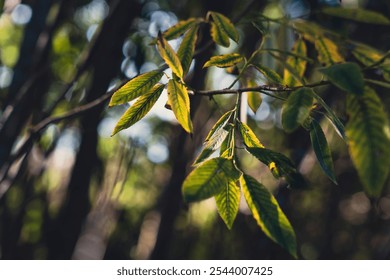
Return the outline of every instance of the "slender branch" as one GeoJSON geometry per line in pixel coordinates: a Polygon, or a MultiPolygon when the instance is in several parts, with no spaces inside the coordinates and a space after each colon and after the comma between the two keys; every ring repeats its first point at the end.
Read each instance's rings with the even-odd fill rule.
{"type": "Polygon", "coordinates": [[[315,87],[328,85],[331,83],[327,81],[321,81],[319,82],[302,86],[288,87],[280,85],[265,85],[254,87],[249,87],[236,89],[232,89],[210,90],[193,90],[192,95],[198,95],[211,96],[215,95],[234,94],[240,94],[244,92],[252,92],[250,91],[259,92],[269,91],[276,92],[290,92],[298,89],[304,87],[308,87],[313,88],[315,87]]]}

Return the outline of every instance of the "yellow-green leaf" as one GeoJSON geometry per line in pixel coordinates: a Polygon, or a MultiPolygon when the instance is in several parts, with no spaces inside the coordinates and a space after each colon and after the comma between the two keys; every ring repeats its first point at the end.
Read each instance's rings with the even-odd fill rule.
{"type": "Polygon", "coordinates": [[[211,129],[208,134],[205,140],[205,144],[206,143],[213,140],[211,139],[215,137],[219,138],[219,135],[217,134],[221,133],[221,130],[225,130],[224,129],[228,123],[233,113],[233,111],[228,111],[220,117],[220,118],[211,129]]]}
{"type": "Polygon", "coordinates": [[[234,156],[235,144],[235,130],[233,125],[232,125],[228,127],[228,134],[224,141],[222,142],[220,152],[220,156],[223,157],[227,158],[231,158],[234,156]]]}
{"type": "Polygon", "coordinates": [[[197,25],[195,26],[194,26],[187,32],[182,41],[177,54],[181,62],[184,74],[187,74],[191,64],[194,53],[196,41],[197,41],[198,25],[197,25]]]}
{"type": "Polygon", "coordinates": [[[334,171],[333,162],[330,149],[327,141],[321,127],[317,121],[313,119],[310,125],[310,137],[313,149],[316,155],[318,161],[322,169],[332,182],[337,183],[334,171]]]}
{"type": "Polygon", "coordinates": [[[167,64],[171,69],[174,74],[176,74],[181,80],[183,77],[183,69],[180,60],[177,55],[169,44],[164,37],[160,36],[158,39],[157,46],[159,52],[161,56],[167,64]]]}
{"type": "Polygon", "coordinates": [[[243,60],[243,57],[240,55],[236,53],[231,53],[233,54],[229,54],[216,56],[211,57],[209,61],[208,61],[204,64],[203,68],[214,66],[220,67],[221,68],[225,68],[230,67],[237,64],[243,60]]]}
{"type": "Polygon", "coordinates": [[[369,66],[375,63],[381,59],[382,59],[383,55],[381,52],[368,46],[360,44],[357,44],[352,51],[352,53],[358,61],[359,60],[364,66],[369,66]]]}
{"type": "Polygon", "coordinates": [[[188,202],[200,201],[219,194],[230,181],[237,181],[241,174],[235,167],[232,160],[220,157],[217,157],[204,162],[196,167],[187,177],[184,181],[182,189],[184,199],[188,202]]]}
{"type": "Polygon", "coordinates": [[[359,96],[363,94],[364,90],[364,80],[363,75],[360,68],[356,63],[349,62],[347,63],[333,65],[329,67],[321,69],[320,70],[329,80],[333,84],[339,88],[346,91],[359,96]]]}
{"type": "Polygon", "coordinates": [[[261,73],[262,73],[269,83],[274,84],[280,85],[283,84],[283,80],[278,73],[271,69],[263,65],[259,64],[254,64],[253,66],[261,73]]]}
{"type": "Polygon", "coordinates": [[[383,103],[378,97],[373,89],[366,87],[363,96],[347,95],[347,112],[349,115],[349,120],[346,126],[346,133],[348,141],[350,155],[365,189],[366,193],[371,196],[380,196],[384,185],[389,173],[390,165],[390,128],[388,122],[388,118],[385,113],[383,107],[383,103]]]}
{"type": "Polygon", "coordinates": [[[216,203],[218,211],[222,219],[225,223],[229,230],[231,229],[238,212],[241,194],[240,189],[237,185],[235,181],[229,181],[224,187],[220,193],[215,196],[216,203]]]}
{"type": "Polygon", "coordinates": [[[148,92],[139,98],[121,117],[113,131],[112,136],[124,129],[128,128],[143,118],[150,110],[156,102],[160,96],[164,88],[164,85],[156,85],[148,92]]]}
{"type": "Polygon", "coordinates": [[[387,17],[380,13],[364,9],[354,8],[331,7],[327,7],[322,10],[324,14],[327,14],[333,16],[360,22],[372,24],[386,25],[390,25],[390,21],[387,17]]]}
{"type": "Polygon", "coordinates": [[[190,116],[190,102],[188,92],[186,87],[178,81],[171,79],[168,83],[168,98],[172,107],[175,116],[180,124],[188,133],[192,133],[193,129],[192,122],[190,116]]]}
{"type": "Polygon", "coordinates": [[[260,93],[256,92],[248,92],[248,104],[251,109],[254,113],[256,113],[262,102],[262,99],[260,93]]]}
{"type": "Polygon", "coordinates": [[[131,101],[145,93],[149,91],[163,76],[163,72],[159,70],[155,70],[140,75],[132,79],[124,85],[114,92],[113,96],[111,98],[109,105],[110,107],[116,105],[122,104],[131,101]]]}
{"type": "Polygon", "coordinates": [[[225,47],[228,47],[230,44],[229,38],[230,38],[237,43],[239,39],[239,35],[235,27],[229,19],[223,15],[219,13],[215,12],[210,12],[210,16],[211,16],[213,21],[211,23],[211,35],[213,39],[216,43],[225,47]]]}
{"type": "Polygon", "coordinates": [[[289,221],[283,212],[274,196],[261,184],[252,177],[244,174],[240,179],[240,183],[246,200],[255,220],[262,230],[268,237],[286,250],[295,258],[297,258],[297,246],[295,233],[289,221]]]}
{"type": "Polygon", "coordinates": [[[250,127],[244,123],[237,121],[237,126],[240,133],[244,142],[244,143],[247,147],[251,147],[264,148],[260,141],[250,127]]]}
{"type": "Polygon", "coordinates": [[[312,89],[303,87],[291,93],[287,100],[284,104],[282,110],[282,124],[284,129],[288,132],[292,132],[305,122],[305,121],[309,116],[313,102],[313,98],[312,89]]]}
{"type": "Polygon", "coordinates": [[[336,63],[340,63],[345,61],[343,57],[340,53],[337,44],[335,43],[331,40],[325,37],[317,37],[315,41],[315,47],[318,53],[318,60],[322,65],[327,66],[332,65],[336,63]]]}
{"type": "Polygon", "coordinates": [[[176,24],[169,28],[165,31],[162,34],[162,35],[166,40],[170,40],[175,39],[179,37],[183,34],[188,30],[193,27],[199,23],[199,19],[193,18],[191,18],[187,20],[180,21],[176,24]]]}
{"type": "MultiPolygon", "coordinates": [[[[298,75],[301,80],[304,76],[304,74],[306,69],[307,61],[296,56],[289,56],[286,61],[286,64],[290,66],[289,68],[286,67],[284,70],[284,83],[290,87],[303,85],[302,84],[299,80],[294,78],[294,74],[298,75]],[[295,73],[290,73],[292,72],[288,69],[295,69],[295,73]]],[[[305,42],[305,41],[300,38],[294,43],[292,50],[293,53],[303,57],[307,57],[307,48],[305,42]]]]}

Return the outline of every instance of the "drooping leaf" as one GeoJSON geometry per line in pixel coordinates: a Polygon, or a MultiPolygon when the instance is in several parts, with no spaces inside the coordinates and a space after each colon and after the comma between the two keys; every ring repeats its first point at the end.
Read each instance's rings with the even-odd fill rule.
{"type": "Polygon", "coordinates": [[[272,240],[288,251],[293,257],[297,258],[297,246],[295,233],[289,221],[283,212],[274,196],[260,183],[250,176],[244,174],[240,179],[240,183],[247,203],[257,223],[265,234],[272,240]]]}
{"type": "Polygon", "coordinates": [[[205,140],[204,147],[202,151],[193,164],[198,164],[202,162],[212,155],[218,148],[220,148],[223,142],[229,134],[229,130],[228,123],[231,116],[233,112],[232,111],[228,111],[217,121],[208,134],[205,140]]]}
{"type": "Polygon", "coordinates": [[[235,27],[229,19],[223,15],[219,13],[215,12],[210,12],[210,15],[213,21],[211,23],[211,35],[215,43],[216,43],[225,47],[228,47],[230,44],[229,38],[230,38],[236,42],[238,42],[239,36],[239,35],[235,27]]]}
{"type": "Polygon", "coordinates": [[[173,73],[179,77],[181,80],[183,77],[183,69],[180,60],[177,55],[169,44],[163,36],[159,36],[157,44],[157,48],[161,56],[167,64],[171,69],[173,73]]]}
{"type": "Polygon", "coordinates": [[[233,66],[237,64],[243,60],[243,58],[241,55],[236,53],[231,53],[233,54],[220,55],[211,57],[204,65],[203,68],[214,66],[222,68],[225,68],[233,66]]]}
{"type": "Polygon", "coordinates": [[[386,25],[390,25],[390,20],[386,17],[380,13],[363,9],[356,8],[352,9],[353,8],[331,7],[327,7],[322,10],[323,13],[333,16],[351,20],[366,23],[373,24],[386,25]]]}
{"type": "Polygon", "coordinates": [[[286,131],[291,132],[298,128],[301,124],[302,125],[309,116],[310,112],[313,102],[313,93],[312,95],[313,89],[303,87],[291,93],[286,102],[284,103],[282,111],[282,123],[283,127],[286,131]]]}
{"type": "MultiPolygon", "coordinates": [[[[298,75],[301,80],[304,76],[304,74],[306,69],[307,61],[302,59],[298,57],[289,56],[286,61],[286,64],[290,66],[288,69],[287,66],[284,70],[284,84],[285,84],[291,87],[295,86],[299,86],[303,84],[297,79],[295,78],[294,77],[289,69],[294,69],[297,76],[298,75]]],[[[307,48],[305,42],[305,41],[300,38],[294,43],[294,45],[292,51],[295,54],[305,57],[307,56],[307,48]]]]}
{"type": "Polygon", "coordinates": [[[166,40],[170,40],[175,39],[179,37],[185,33],[188,30],[192,28],[199,23],[200,20],[196,18],[191,18],[186,20],[180,21],[176,24],[169,28],[165,31],[162,34],[162,35],[166,40]]]}
{"type": "MultiPolygon", "coordinates": [[[[300,173],[296,169],[294,165],[289,158],[282,154],[268,149],[255,147],[249,147],[245,144],[249,153],[253,155],[260,161],[267,165],[275,178],[284,177],[289,184],[293,188],[297,188],[297,189],[306,187],[306,183],[304,179],[300,173]]],[[[245,143],[245,138],[243,142],[245,143]]]]}
{"type": "Polygon", "coordinates": [[[188,175],[183,184],[182,190],[184,198],[187,202],[191,202],[200,201],[219,194],[230,181],[237,181],[241,174],[235,167],[232,160],[220,157],[217,157],[204,162],[198,166],[188,175]]]}
{"type": "Polygon", "coordinates": [[[334,64],[336,63],[340,63],[345,61],[343,57],[340,53],[337,44],[335,43],[331,40],[325,37],[317,37],[315,41],[315,47],[318,53],[318,60],[321,64],[325,66],[329,66],[334,64]]]}
{"type": "Polygon", "coordinates": [[[327,141],[321,127],[317,121],[313,119],[310,125],[310,137],[313,149],[316,155],[318,161],[322,169],[332,182],[337,183],[334,171],[333,162],[330,149],[327,141]]]}
{"type": "Polygon", "coordinates": [[[237,126],[240,133],[244,142],[245,146],[250,147],[264,148],[260,141],[250,127],[244,123],[237,121],[237,126]]]}
{"type": "Polygon", "coordinates": [[[190,116],[190,102],[188,93],[187,89],[184,85],[177,81],[171,78],[168,83],[168,98],[172,107],[172,109],[176,118],[180,124],[188,133],[192,133],[193,129],[192,122],[190,116]]]}
{"type": "Polygon", "coordinates": [[[343,140],[346,140],[344,125],[343,124],[333,111],[326,103],[322,98],[313,91],[313,95],[314,97],[321,106],[326,110],[325,114],[326,116],[330,121],[336,130],[336,131],[343,140]]]}
{"type": "Polygon", "coordinates": [[[160,96],[164,88],[164,85],[156,85],[148,92],[139,98],[121,117],[113,131],[112,136],[124,129],[128,128],[143,118],[150,110],[156,102],[160,96]]]}
{"type": "Polygon", "coordinates": [[[348,141],[350,155],[365,189],[366,193],[372,196],[379,196],[389,173],[390,165],[390,129],[388,123],[388,118],[385,113],[383,107],[382,102],[378,97],[373,89],[366,87],[363,96],[347,95],[347,112],[349,115],[349,120],[346,126],[346,133],[348,141]]]}
{"type": "Polygon", "coordinates": [[[154,70],[140,75],[132,79],[116,91],[114,93],[110,100],[109,107],[122,104],[131,101],[145,93],[149,91],[163,76],[163,72],[159,70],[154,70]]]}
{"type": "Polygon", "coordinates": [[[251,109],[254,113],[256,113],[262,102],[262,99],[260,93],[252,91],[247,93],[248,99],[248,104],[251,109]]]}
{"type": "Polygon", "coordinates": [[[228,111],[220,117],[220,118],[211,129],[208,134],[205,140],[205,143],[212,140],[212,138],[217,137],[219,138],[219,135],[217,134],[221,133],[221,130],[225,130],[224,129],[228,123],[233,113],[233,111],[228,111]]]}
{"type": "Polygon", "coordinates": [[[235,130],[233,126],[229,126],[228,129],[228,134],[224,141],[222,142],[220,152],[220,156],[223,157],[228,158],[232,158],[234,154],[235,144],[235,130]]]}
{"type": "Polygon", "coordinates": [[[261,73],[265,76],[269,83],[274,84],[280,85],[283,84],[283,80],[278,73],[271,69],[263,65],[259,64],[255,64],[254,67],[261,73]]]}
{"type": "Polygon", "coordinates": [[[187,74],[191,64],[194,53],[196,41],[197,41],[198,25],[196,25],[189,30],[184,37],[178,50],[177,54],[181,62],[184,74],[187,74]]]}
{"type": "Polygon", "coordinates": [[[237,185],[235,181],[229,181],[223,188],[221,192],[215,196],[216,203],[218,211],[222,219],[225,223],[229,230],[231,229],[238,212],[241,194],[240,189],[237,185]]]}
{"type": "Polygon", "coordinates": [[[291,22],[291,26],[304,37],[304,38],[312,43],[315,43],[315,40],[319,37],[323,37],[327,34],[335,34],[334,32],[323,27],[313,22],[300,19],[299,20],[295,20],[291,22]]]}
{"type": "Polygon", "coordinates": [[[364,89],[364,80],[363,75],[360,68],[356,63],[349,62],[347,63],[333,65],[329,67],[320,69],[320,70],[329,80],[333,84],[339,88],[346,91],[359,96],[363,95],[364,89]]]}
{"type": "Polygon", "coordinates": [[[383,77],[386,81],[390,82],[390,64],[385,64],[387,65],[383,65],[379,68],[383,71],[383,77]]]}

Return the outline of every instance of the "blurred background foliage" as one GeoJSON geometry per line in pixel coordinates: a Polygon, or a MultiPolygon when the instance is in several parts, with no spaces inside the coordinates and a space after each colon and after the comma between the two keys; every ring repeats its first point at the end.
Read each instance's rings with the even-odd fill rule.
{"type": "MultiPolygon", "coordinates": [[[[262,1],[190,0],[182,1],[160,0],[1,0],[0,36],[0,258],[5,259],[279,259],[290,259],[289,255],[260,231],[243,200],[233,229],[229,231],[218,216],[214,199],[190,205],[183,204],[181,196],[181,185],[199,151],[208,130],[234,101],[231,97],[192,98],[192,108],[195,134],[192,138],[178,126],[171,111],[164,108],[166,97],[162,97],[145,119],[114,137],[109,135],[126,105],[108,109],[103,103],[84,114],[48,126],[31,137],[31,128],[47,117],[59,115],[98,98],[120,83],[141,73],[157,68],[162,62],[150,42],[157,33],[188,17],[204,17],[208,10],[219,11],[232,19],[240,30],[241,44],[233,44],[227,49],[218,47],[219,54],[233,51],[248,54],[257,47],[263,36],[248,22],[262,14],[270,18],[305,18],[383,51],[390,49],[390,33],[387,27],[338,20],[316,13],[323,5],[368,8],[390,17],[390,3],[386,0],[311,1],[299,0],[262,1]],[[17,159],[12,154],[30,137],[31,141],[17,159]]],[[[272,190],[297,233],[300,257],[304,259],[388,259],[390,255],[390,182],[380,200],[371,200],[364,193],[347,152],[347,148],[326,121],[322,123],[332,150],[339,185],[334,185],[321,172],[310,145],[309,135],[303,129],[289,135],[282,131],[280,123],[280,101],[263,95],[262,105],[256,113],[249,112],[248,121],[267,147],[290,156],[308,181],[311,188],[304,190],[289,190],[285,183],[274,179],[268,169],[249,156],[241,156],[247,171],[272,190]]],[[[212,46],[194,60],[188,83],[195,88],[217,89],[228,86],[235,77],[219,69],[201,70],[202,64],[217,50],[212,46]]],[[[296,35],[286,26],[268,22],[270,32],[266,47],[290,51],[296,35]]],[[[321,95],[345,120],[342,95],[335,89],[321,91],[321,95]]],[[[283,64],[272,56],[263,55],[263,63],[283,74],[283,64]]],[[[388,112],[390,107],[388,90],[377,88],[388,112]]],[[[204,34],[199,40],[200,47],[210,39],[204,34]]],[[[308,56],[315,56],[313,45],[309,45],[308,56]]],[[[172,41],[173,48],[178,46],[179,40],[172,41]]],[[[309,67],[307,78],[312,78],[309,67]]]]}

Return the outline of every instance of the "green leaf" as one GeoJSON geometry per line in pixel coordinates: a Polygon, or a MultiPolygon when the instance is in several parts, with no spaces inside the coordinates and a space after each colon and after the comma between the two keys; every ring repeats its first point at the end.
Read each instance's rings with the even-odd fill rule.
{"type": "Polygon", "coordinates": [[[212,141],[212,138],[215,137],[219,138],[219,136],[218,134],[222,132],[228,123],[234,111],[228,111],[220,117],[220,118],[211,129],[208,134],[205,140],[206,144],[208,141],[212,141]]]}
{"type": "Polygon", "coordinates": [[[204,144],[205,146],[200,154],[197,158],[194,163],[195,165],[201,163],[209,157],[221,146],[223,142],[229,134],[229,130],[227,126],[233,112],[234,111],[229,111],[223,115],[215,124],[210,131],[207,136],[204,144]]]}
{"type": "Polygon", "coordinates": [[[256,92],[248,92],[247,94],[248,98],[248,102],[247,100],[249,106],[254,113],[256,113],[262,102],[262,99],[260,93],[256,92]]]}
{"type": "Polygon", "coordinates": [[[327,66],[332,65],[336,63],[340,63],[345,61],[338,49],[338,46],[331,40],[325,37],[317,37],[315,41],[315,47],[318,53],[318,61],[324,65],[325,66],[327,66]]]}
{"type": "Polygon", "coordinates": [[[220,193],[215,196],[216,203],[218,211],[221,217],[225,223],[229,230],[231,229],[238,212],[241,194],[240,189],[234,181],[229,181],[224,187],[220,193]]]}
{"type": "Polygon", "coordinates": [[[110,107],[116,105],[122,104],[130,101],[136,98],[149,91],[163,76],[163,72],[159,70],[155,70],[153,71],[147,72],[136,77],[132,79],[124,85],[114,92],[113,96],[111,98],[109,105],[110,107]]]}
{"type": "Polygon", "coordinates": [[[349,62],[347,63],[333,65],[329,67],[321,69],[319,70],[326,76],[330,82],[339,88],[346,91],[356,95],[361,96],[364,92],[364,82],[363,75],[360,68],[356,63],[349,62]]]}
{"type": "Polygon", "coordinates": [[[334,171],[333,162],[330,149],[327,141],[321,127],[317,121],[313,119],[310,125],[310,137],[313,149],[315,153],[319,163],[322,169],[332,182],[337,183],[334,171]]]}
{"type": "MultiPolygon", "coordinates": [[[[298,57],[295,57],[289,56],[286,61],[286,64],[290,66],[288,69],[287,66],[284,70],[284,77],[283,79],[285,84],[291,87],[295,86],[299,86],[303,84],[299,81],[300,80],[294,78],[294,73],[291,73],[290,69],[294,69],[296,74],[297,75],[298,75],[300,79],[303,79],[304,75],[306,69],[307,61],[298,57]]],[[[293,53],[303,57],[307,57],[307,48],[305,42],[305,41],[300,38],[294,44],[292,51],[293,53]]]]}
{"type": "Polygon", "coordinates": [[[366,66],[369,66],[373,64],[382,59],[383,55],[380,51],[370,47],[362,44],[357,44],[352,51],[352,53],[359,62],[366,66]]]}
{"type": "Polygon", "coordinates": [[[336,131],[343,140],[346,140],[345,131],[343,123],[340,120],[335,114],[332,109],[328,106],[322,98],[313,91],[313,95],[314,97],[321,106],[326,110],[325,114],[326,116],[330,121],[336,130],[336,131]]]}
{"type": "Polygon", "coordinates": [[[323,13],[333,16],[360,22],[372,24],[386,25],[390,25],[390,20],[386,17],[380,13],[363,9],[356,8],[352,9],[351,8],[333,7],[327,7],[322,10],[323,13]]]}
{"type": "Polygon", "coordinates": [[[191,202],[200,201],[219,194],[230,181],[237,181],[241,174],[235,167],[232,160],[224,158],[218,157],[204,162],[198,166],[188,175],[183,184],[182,190],[184,198],[187,202],[191,202]]]}
{"type": "Polygon", "coordinates": [[[250,127],[244,123],[237,121],[237,126],[240,133],[244,142],[245,146],[250,147],[264,148],[260,141],[250,127]]]}
{"type": "Polygon", "coordinates": [[[158,50],[161,56],[169,67],[171,68],[172,72],[176,75],[181,79],[183,78],[183,69],[180,60],[172,48],[163,36],[159,36],[158,40],[157,45],[158,50]]]}
{"type": "Polygon", "coordinates": [[[383,65],[379,68],[383,71],[383,77],[386,81],[390,82],[390,65],[386,64],[388,65],[383,65]]]}
{"type": "Polygon", "coordinates": [[[160,96],[164,88],[164,85],[156,85],[148,92],[139,98],[121,117],[113,131],[112,136],[124,129],[128,128],[143,118],[150,110],[156,102],[160,96]]]}
{"type": "Polygon", "coordinates": [[[220,152],[221,157],[230,158],[232,158],[234,155],[235,143],[235,130],[233,126],[234,125],[232,125],[228,127],[228,134],[224,141],[222,142],[220,152]]]}
{"type": "Polygon", "coordinates": [[[255,220],[262,230],[268,237],[286,250],[295,258],[297,258],[297,246],[295,233],[289,221],[283,212],[274,196],[260,183],[250,176],[244,174],[240,179],[240,183],[246,200],[255,220]]]}
{"type": "Polygon", "coordinates": [[[203,68],[214,66],[222,68],[225,68],[233,66],[237,64],[243,60],[243,57],[239,54],[235,53],[231,53],[233,54],[229,54],[216,56],[211,57],[209,61],[208,61],[204,64],[203,68]]]}
{"type": "Polygon", "coordinates": [[[371,84],[385,88],[386,88],[390,89],[390,83],[385,82],[376,80],[369,79],[365,79],[366,82],[371,84]]]}
{"type": "Polygon", "coordinates": [[[221,14],[216,12],[211,12],[209,13],[212,18],[211,27],[211,35],[215,43],[216,43],[225,47],[229,47],[230,45],[229,37],[237,43],[239,39],[239,35],[236,29],[232,23],[228,18],[221,14]]]}
{"type": "Polygon", "coordinates": [[[168,83],[168,98],[175,116],[180,124],[188,133],[192,133],[193,129],[192,122],[190,116],[190,102],[188,92],[185,86],[179,82],[175,80],[171,79],[168,83]]]}
{"type": "Polygon", "coordinates": [[[193,58],[195,47],[195,46],[197,39],[197,35],[199,27],[196,25],[189,30],[184,37],[178,50],[177,54],[181,62],[184,74],[187,74],[191,64],[193,58]]]}
{"type": "Polygon", "coordinates": [[[191,18],[187,20],[179,21],[179,22],[162,33],[162,35],[166,40],[170,40],[175,39],[179,37],[183,34],[188,30],[192,28],[200,22],[199,19],[195,18],[191,18]]]}
{"type": "Polygon", "coordinates": [[[257,70],[265,76],[269,83],[276,84],[280,85],[283,84],[283,80],[278,73],[271,69],[263,65],[259,64],[254,64],[256,65],[253,65],[257,70]]]}
{"type": "Polygon", "coordinates": [[[247,147],[248,152],[255,156],[257,159],[267,165],[275,178],[284,177],[289,184],[293,188],[306,188],[306,183],[304,179],[300,173],[298,173],[294,165],[289,158],[282,154],[265,148],[249,147],[245,144],[247,147]]]}
{"type": "Polygon", "coordinates": [[[381,194],[383,186],[389,174],[390,162],[390,129],[388,123],[388,118],[385,113],[383,107],[383,103],[378,97],[373,89],[366,87],[363,96],[347,95],[347,112],[349,115],[349,120],[346,126],[346,133],[348,141],[350,155],[359,175],[361,181],[367,194],[377,197],[381,194]]]}
{"type": "Polygon", "coordinates": [[[305,121],[309,116],[310,112],[313,102],[313,89],[303,87],[291,93],[286,102],[284,103],[282,111],[282,124],[284,128],[287,132],[292,132],[305,122],[305,121]]]}

